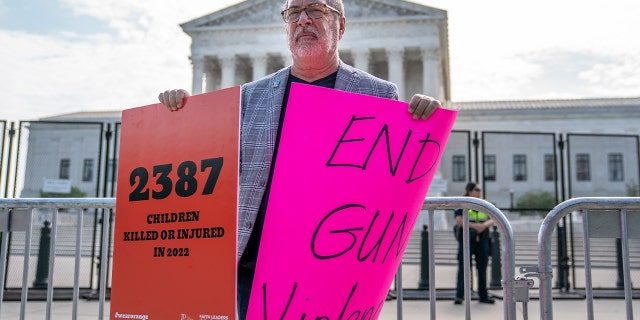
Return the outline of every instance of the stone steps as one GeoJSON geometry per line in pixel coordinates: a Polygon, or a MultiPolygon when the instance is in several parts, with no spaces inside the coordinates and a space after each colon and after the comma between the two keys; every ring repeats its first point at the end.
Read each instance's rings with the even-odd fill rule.
{"type": "MultiPolygon", "coordinates": [[[[538,263],[537,232],[529,231],[514,231],[515,255],[516,266],[533,265],[538,263]]],[[[591,264],[593,268],[615,268],[617,264],[616,244],[614,239],[592,238],[590,242],[591,250],[591,264]]],[[[434,234],[436,264],[447,265],[457,265],[457,257],[458,243],[454,237],[452,231],[446,230],[437,230],[434,234]]],[[[67,226],[59,226],[58,231],[56,255],[65,256],[71,256],[75,254],[75,227],[67,226]]],[[[420,264],[421,254],[421,230],[413,231],[403,258],[403,263],[410,264],[420,264]]],[[[575,253],[574,258],[576,267],[584,267],[584,257],[582,233],[575,232],[573,245],[575,253]]],[[[629,239],[630,264],[632,269],[640,269],[640,239],[629,239]]],[[[93,226],[84,226],[83,233],[82,256],[91,256],[93,249],[93,226]]],[[[22,255],[24,251],[25,232],[16,232],[12,234],[10,253],[14,255],[22,255]]],[[[37,255],[39,250],[40,228],[34,228],[31,249],[31,255],[37,255]]],[[[557,236],[553,235],[551,249],[552,264],[555,266],[557,262],[557,236]]],[[[571,254],[571,245],[569,241],[567,251],[571,254]]],[[[96,250],[99,250],[99,243],[96,243],[96,250]]],[[[95,237],[99,238],[100,234],[98,232],[95,237]]]]}
{"type": "MultiPolygon", "coordinates": [[[[515,254],[515,266],[536,265],[538,261],[537,232],[523,231],[514,232],[515,254]]],[[[591,264],[592,268],[617,268],[617,253],[615,240],[610,238],[592,238],[590,242],[591,264]]],[[[457,265],[457,257],[458,243],[454,237],[452,231],[441,230],[434,233],[435,256],[436,264],[449,265],[457,265]]],[[[421,256],[421,231],[415,231],[411,237],[403,258],[403,263],[410,264],[419,264],[421,256]]],[[[632,269],[640,269],[640,239],[629,239],[629,247],[630,265],[632,269]]],[[[584,267],[584,260],[583,239],[581,233],[575,233],[573,247],[575,252],[574,261],[576,267],[584,267]]],[[[551,248],[551,255],[552,265],[557,265],[557,237],[553,236],[551,248]]],[[[568,252],[571,260],[571,243],[568,241],[568,252]]]]}

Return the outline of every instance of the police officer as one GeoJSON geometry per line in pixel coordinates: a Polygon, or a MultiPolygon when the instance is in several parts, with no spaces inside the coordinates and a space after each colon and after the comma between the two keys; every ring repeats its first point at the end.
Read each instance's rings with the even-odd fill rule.
{"type": "MultiPolygon", "coordinates": [[[[493,221],[485,213],[474,210],[468,210],[469,226],[469,235],[470,255],[475,258],[477,272],[479,303],[493,304],[495,302],[493,298],[489,297],[487,290],[487,270],[490,245],[489,227],[493,225],[493,221]]],[[[461,304],[464,298],[464,267],[463,244],[462,240],[463,212],[462,208],[454,211],[455,220],[458,226],[457,238],[459,244],[457,257],[458,261],[458,266],[455,304],[461,304]]],[[[465,196],[481,198],[481,189],[478,183],[474,182],[469,182],[465,188],[465,196]]]]}

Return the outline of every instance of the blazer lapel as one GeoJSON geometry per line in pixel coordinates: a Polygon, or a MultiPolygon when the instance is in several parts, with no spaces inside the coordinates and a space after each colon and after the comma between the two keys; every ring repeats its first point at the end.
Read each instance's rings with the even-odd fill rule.
{"type": "Polygon", "coordinates": [[[354,68],[340,61],[339,68],[334,89],[350,92],[358,92],[358,88],[357,84],[359,80],[359,78],[354,68]]]}

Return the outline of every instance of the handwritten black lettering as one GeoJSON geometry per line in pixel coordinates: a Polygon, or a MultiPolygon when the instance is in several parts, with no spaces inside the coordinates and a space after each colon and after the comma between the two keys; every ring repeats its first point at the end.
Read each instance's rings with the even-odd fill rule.
{"type": "Polygon", "coordinates": [[[387,159],[390,175],[395,177],[401,163],[408,163],[413,162],[409,177],[404,181],[408,184],[423,177],[434,168],[441,151],[440,145],[438,141],[430,139],[430,132],[425,139],[416,141],[412,138],[414,130],[401,128],[405,131],[403,139],[391,139],[389,124],[375,122],[376,118],[372,116],[368,117],[360,117],[352,116],[326,163],[327,167],[352,167],[366,170],[375,152],[383,152],[387,159]],[[412,144],[420,144],[420,150],[415,159],[407,159],[403,161],[407,148],[412,144]],[[425,171],[417,175],[416,170],[426,166],[425,171]],[[430,162],[425,165],[423,157],[427,156],[430,162]],[[398,150],[394,155],[392,149],[395,145],[398,150]],[[373,133],[370,138],[366,136],[367,131],[373,133]],[[432,144],[435,150],[430,149],[432,144]]]}
{"type": "Polygon", "coordinates": [[[408,240],[410,231],[407,227],[408,214],[397,215],[392,211],[381,228],[379,221],[380,211],[376,210],[370,219],[368,226],[362,221],[369,221],[365,218],[355,220],[351,218],[355,215],[366,215],[368,209],[362,204],[346,204],[333,210],[323,217],[313,233],[311,241],[311,251],[315,258],[322,260],[334,259],[345,255],[357,246],[358,250],[355,258],[360,262],[370,261],[376,263],[380,249],[386,249],[385,255],[380,263],[384,263],[394,247],[396,248],[394,258],[398,259],[403,248],[408,240]],[[367,226],[365,235],[360,239],[361,234],[367,226]]]}
{"type": "MultiPolygon", "coordinates": [[[[299,316],[299,319],[303,320],[308,318],[318,320],[329,320],[333,319],[340,320],[355,320],[376,319],[381,311],[384,304],[384,299],[371,306],[361,306],[355,307],[351,306],[352,302],[357,290],[359,283],[355,282],[341,307],[339,314],[329,315],[333,312],[337,312],[337,310],[326,311],[318,310],[314,310],[314,313],[324,313],[321,315],[310,315],[308,311],[303,311],[299,316]]],[[[263,303],[263,319],[268,320],[268,315],[278,314],[278,319],[282,320],[290,316],[294,318],[298,318],[298,315],[290,314],[291,310],[296,310],[305,309],[301,304],[309,305],[314,303],[308,298],[301,297],[297,292],[298,288],[298,282],[294,282],[286,303],[282,311],[276,312],[269,303],[269,293],[267,283],[262,283],[263,303]]]]}
{"type": "Polygon", "coordinates": [[[407,185],[408,184],[423,177],[432,170],[433,170],[440,156],[441,148],[440,144],[438,141],[430,139],[430,133],[428,133],[425,139],[420,141],[422,144],[420,151],[414,163],[409,177],[406,181],[407,185]],[[426,170],[421,174],[414,178],[415,171],[419,164],[422,157],[425,153],[425,149],[430,145],[434,145],[433,146],[436,150],[430,154],[436,154],[432,158],[432,162],[426,164],[426,170]]]}

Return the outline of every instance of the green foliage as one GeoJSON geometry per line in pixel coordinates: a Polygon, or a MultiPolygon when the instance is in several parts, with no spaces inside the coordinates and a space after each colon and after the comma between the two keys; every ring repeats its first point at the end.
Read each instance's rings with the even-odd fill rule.
{"type": "Polygon", "coordinates": [[[640,196],[640,194],[639,185],[633,181],[632,181],[626,184],[626,186],[627,196],[632,197],[636,197],[640,196]]]}
{"type": "Polygon", "coordinates": [[[534,190],[526,193],[517,199],[516,209],[531,209],[529,210],[523,210],[522,213],[524,214],[545,216],[556,204],[556,200],[554,195],[548,191],[538,190],[534,190]]]}
{"type": "Polygon", "coordinates": [[[82,191],[76,187],[72,187],[71,192],[67,194],[65,193],[56,193],[46,192],[40,191],[40,197],[43,198],[81,198],[86,197],[86,193],[82,191]]]}

